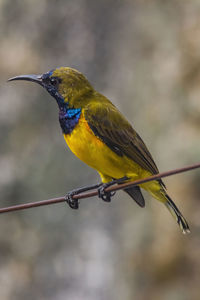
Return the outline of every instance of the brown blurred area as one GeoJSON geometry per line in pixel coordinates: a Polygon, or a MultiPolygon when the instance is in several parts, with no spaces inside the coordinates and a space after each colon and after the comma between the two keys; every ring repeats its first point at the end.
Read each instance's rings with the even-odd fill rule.
{"type": "MultiPolygon", "coordinates": [[[[126,116],[146,142],[161,172],[200,161],[200,1],[172,0],[165,1],[125,0],[103,0],[99,1],[85,0],[63,1],[0,0],[0,178],[1,206],[40,200],[63,195],[71,189],[97,182],[99,178],[96,172],[81,162],[67,149],[59,127],[56,103],[41,87],[26,82],[6,83],[8,78],[19,74],[42,73],[63,65],[73,67],[84,73],[96,89],[111,99],[126,116]]],[[[165,207],[146,194],[146,208],[141,210],[125,193],[119,192],[109,205],[96,198],[82,200],[79,211],[73,211],[65,203],[0,215],[0,300],[26,299],[57,300],[133,300],[180,300],[200,300],[200,171],[197,170],[165,179],[169,194],[183,213],[191,226],[191,235],[184,236],[165,207]]]]}

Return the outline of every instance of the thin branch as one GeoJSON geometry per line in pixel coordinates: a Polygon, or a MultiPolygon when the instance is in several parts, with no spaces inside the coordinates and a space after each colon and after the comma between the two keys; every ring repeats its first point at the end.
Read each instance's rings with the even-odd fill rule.
{"type": "MultiPolygon", "coordinates": [[[[200,163],[192,165],[186,167],[172,170],[154,175],[147,178],[141,179],[135,181],[129,182],[123,183],[125,184],[116,185],[109,187],[105,189],[106,192],[110,192],[120,190],[125,188],[134,186],[147,182],[154,180],[157,180],[161,178],[166,177],[173,175],[200,168],[200,163]]],[[[66,201],[64,197],[57,197],[59,198],[54,198],[46,200],[44,200],[36,202],[28,203],[6,207],[0,209],[0,214],[19,210],[22,210],[35,207],[47,205],[60,203],[66,201]]],[[[73,196],[73,199],[82,199],[91,197],[99,195],[98,194],[97,188],[96,190],[83,193],[76,195],[73,196]]]]}

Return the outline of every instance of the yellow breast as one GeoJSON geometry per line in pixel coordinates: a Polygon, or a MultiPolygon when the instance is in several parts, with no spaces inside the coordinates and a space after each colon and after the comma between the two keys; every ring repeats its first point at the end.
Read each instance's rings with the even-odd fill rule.
{"type": "Polygon", "coordinates": [[[105,150],[105,144],[97,137],[93,133],[84,117],[84,113],[82,112],[78,123],[71,133],[69,134],[64,134],[64,137],[67,144],[73,153],[80,159],[92,167],[96,169],[98,169],[99,165],[99,160],[101,160],[102,154],[105,150]]]}
{"type": "Polygon", "coordinates": [[[74,129],[70,134],[64,134],[65,141],[73,153],[80,159],[90,166],[95,169],[100,173],[111,178],[120,178],[126,176],[133,178],[137,178],[141,171],[141,167],[126,156],[121,157],[115,153],[96,136],[95,136],[84,117],[84,110],[81,115],[78,123],[74,129]]]}

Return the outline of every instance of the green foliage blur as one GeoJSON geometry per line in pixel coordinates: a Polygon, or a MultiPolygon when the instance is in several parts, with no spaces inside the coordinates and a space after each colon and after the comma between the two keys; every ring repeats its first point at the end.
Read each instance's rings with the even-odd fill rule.
{"type": "MultiPolygon", "coordinates": [[[[123,0],[65,0],[52,1],[42,0],[0,0],[0,181],[1,207],[10,205],[62,196],[71,189],[98,182],[99,178],[95,171],[82,163],[67,149],[59,126],[57,106],[54,101],[41,87],[25,82],[6,83],[8,78],[20,74],[43,73],[56,67],[65,66],[73,67],[84,73],[97,90],[110,98],[126,116],[146,142],[161,172],[200,161],[200,2],[181,0],[123,0]]],[[[71,210],[65,203],[0,215],[0,299],[7,300],[48,300],[133,300],[180,300],[200,300],[200,184],[200,170],[165,179],[169,194],[183,213],[191,226],[191,234],[187,237],[182,235],[177,225],[164,206],[145,194],[146,198],[146,209],[141,209],[123,192],[118,192],[109,205],[96,198],[82,200],[78,211],[71,210]]]]}

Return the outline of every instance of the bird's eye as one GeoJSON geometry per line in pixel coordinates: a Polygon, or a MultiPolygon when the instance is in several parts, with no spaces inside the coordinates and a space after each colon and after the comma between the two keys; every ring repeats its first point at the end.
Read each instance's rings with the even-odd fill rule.
{"type": "Polygon", "coordinates": [[[51,79],[50,77],[50,81],[51,85],[56,86],[58,86],[61,81],[60,79],[56,77],[52,77],[51,79]]]}

